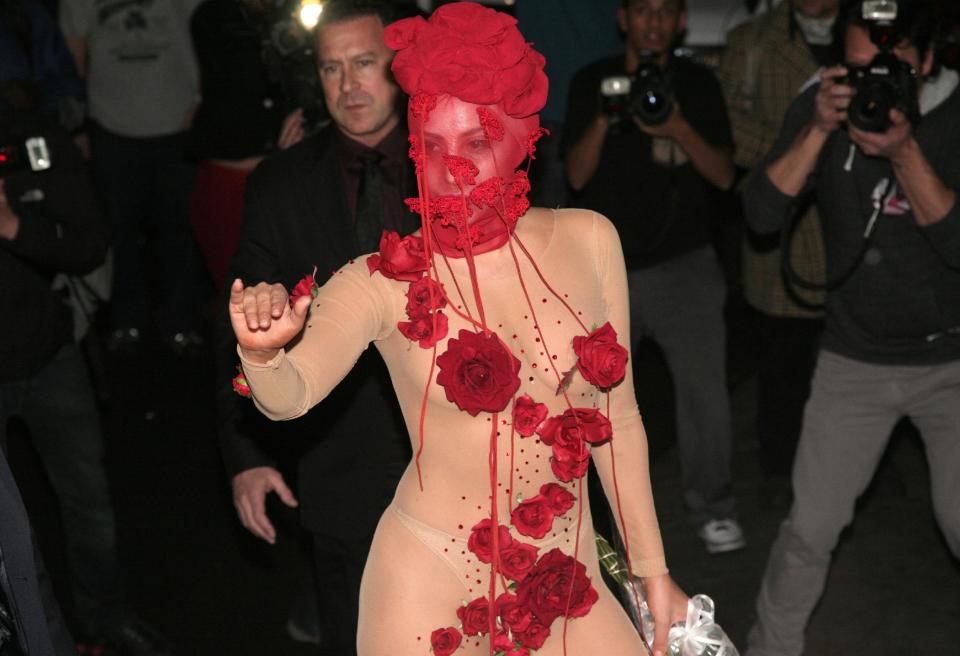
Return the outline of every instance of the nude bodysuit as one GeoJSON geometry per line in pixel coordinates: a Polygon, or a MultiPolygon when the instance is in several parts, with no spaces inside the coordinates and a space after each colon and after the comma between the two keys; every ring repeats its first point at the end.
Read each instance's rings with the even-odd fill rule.
{"type": "MultiPolygon", "coordinates": [[[[490,440],[492,415],[482,412],[473,418],[447,400],[434,372],[427,396],[421,466],[423,490],[413,463],[406,470],[392,503],[379,523],[361,586],[358,651],[361,656],[407,655],[428,656],[431,630],[459,624],[456,608],[487,593],[489,570],[466,546],[471,528],[490,514],[490,440]]],[[[365,255],[342,268],[323,286],[313,304],[301,340],[265,365],[242,362],[258,408],[274,420],[300,416],[316,404],[346,375],[364,349],[372,342],[385,360],[416,452],[419,446],[419,423],[433,353],[402,336],[396,325],[405,319],[407,283],[369,274],[365,255]]],[[[628,296],[623,258],[616,230],[604,217],[588,211],[532,209],[521,220],[516,231],[553,289],[572,307],[588,330],[610,321],[622,345],[629,345],[628,296]]],[[[508,245],[476,257],[477,277],[488,323],[521,362],[519,391],[548,406],[550,417],[567,410],[550,360],[561,373],[576,367],[571,338],[585,333],[563,305],[550,293],[526,257],[516,251],[533,310],[528,307],[508,245]],[[547,349],[534,327],[537,316],[547,349]]],[[[567,394],[575,408],[598,407],[613,423],[613,441],[592,448],[592,457],[612,507],[616,510],[611,455],[615,456],[618,489],[635,575],[652,576],[667,572],[650,487],[646,436],[636,404],[629,363],[625,379],[607,395],[575,373],[567,394]]],[[[512,534],[546,553],[555,546],[573,556],[580,521],[578,560],[582,561],[600,597],[586,616],[569,620],[566,629],[567,654],[633,655],[646,653],[636,630],[601,580],[584,478],[562,485],[584,502],[554,520],[552,530],[540,541],[512,534]]],[[[497,415],[498,514],[505,525],[518,498],[533,498],[545,483],[558,482],[549,465],[551,449],[534,436],[524,438],[511,432],[509,407],[497,415]]],[[[452,305],[477,317],[465,259],[438,261],[439,278],[452,305]],[[451,269],[463,293],[458,295],[451,269]]],[[[537,655],[563,654],[563,617],[552,624],[551,633],[537,655]]],[[[457,654],[489,654],[487,637],[466,637],[457,654]]],[[[451,311],[448,338],[471,326],[451,311]]],[[[446,338],[437,345],[438,353],[445,351],[446,338]]]]}

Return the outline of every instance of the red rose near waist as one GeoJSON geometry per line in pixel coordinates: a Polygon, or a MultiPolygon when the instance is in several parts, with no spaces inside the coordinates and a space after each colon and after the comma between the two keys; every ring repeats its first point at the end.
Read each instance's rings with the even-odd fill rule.
{"type": "Polygon", "coordinates": [[[561,516],[567,512],[574,504],[576,499],[574,495],[562,486],[555,483],[547,483],[540,488],[540,494],[544,496],[555,515],[561,516]]]}
{"type": "Polygon", "coordinates": [[[513,581],[520,581],[524,579],[537,561],[538,549],[532,545],[515,541],[506,547],[501,547],[500,554],[500,571],[507,578],[513,581]]]}
{"type": "Polygon", "coordinates": [[[397,280],[412,282],[419,280],[427,269],[428,264],[425,256],[421,238],[410,235],[401,238],[397,232],[384,230],[381,237],[379,253],[371,254],[366,261],[371,275],[377,271],[386,277],[397,280]]]}
{"type": "Polygon", "coordinates": [[[431,646],[435,656],[448,656],[454,652],[459,646],[462,640],[462,636],[458,630],[452,627],[434,630],[431,635],[431,646]]]}
{"type": "Polygon", "coordinates": [[[464,634],[469,636],[487,634],[489,626],[489,604],[488,599],[484,597],[480,597],[473,600],[466,605],[457,609],[457,616],[461,621],[464,634]]]}
{"type": "Polygon", "coordinates": [[[618,383],[624,378],[628,354],[625,348],[617,343],[617,334],[608,322],[585,337],[577,336],[573,338],[573,348],[578,358],[577,367],[586,380],[603,389],[608,389],[618,383]]]}
{"type": "Polygon", "coordinates": [[[503,593],[497,599],[495,603],[495,610],[503,625],[515,634],[526,630],[534,620],[532,613],[529,609],[519,603],[516,596],[511,593],[503,593]]]}
{"type": "Polygon", "coordinates": [[[548,533],[552,526],[554,518],[554,514],[545,497],[541,495],[537,495],[518,504],[511,514],[511,522],[520,534],[537,539],[543,538],[548,533]]]}
{"type": "Polygon", "coordinates": [[[515,636],[524,647],[535,650],[541,648],[550,633],[549,627],[535,619],[524,631],[518,632],[515,636]]]}
{"type": "MultiPolygon", "coordinates": [[[[492,532],[491,528],[492,524],[491,520],[488,518],[482,520],[473,527],[468,542],[468,549],[475,554],[480,562],[488,564],[492,562],[492,532]]],[[[506,526],[500,525],[498,536],[499,547],[501,551],[512,544],[513,540],[506,526]]]]}
{"type": "Polygon", "coordinates": [[[528,394],[518,397],[514,405],[512,420],[514,428],[521,436],[528,437],[534,434],[539,426],[546,418],[548,410],[545,404],[535,402],[528,394]]]}
{"type": "Polygon", "coordinates": [[[436,382],[444,388],[447,399],[474,417],[480,412],[500,412],[506,407],[520,385],[518,374],[520,363],[495,334],[474,333],[461,328],[457,338],[451,338],[447,344],[447,350],[437,358],[436,363],[440,370],[436,382]]]}
{"type": "Polygon", "coordinates": [[[540,558],[537,564],[524,581],[518,584],[516,594],[520,604],[530,609],[534,615],[546,628],[557,618],[563,614],[572,619],[585,615],[599,597],[586,574],[586,566],[555,548],[540,558]]]}

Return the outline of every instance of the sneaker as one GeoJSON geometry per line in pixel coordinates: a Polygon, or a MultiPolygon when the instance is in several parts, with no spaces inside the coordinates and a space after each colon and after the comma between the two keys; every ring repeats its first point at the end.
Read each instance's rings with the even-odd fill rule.
{"type": "Polygon", "coordinates": [[[745,547],[746,543],[741,527],[735,519],[727,518],[728,519],[710,520],[701,526],[698,532],[699,537],[704,541],[707,552],[711,554],[723,553],[737,550],[745,547]]]}

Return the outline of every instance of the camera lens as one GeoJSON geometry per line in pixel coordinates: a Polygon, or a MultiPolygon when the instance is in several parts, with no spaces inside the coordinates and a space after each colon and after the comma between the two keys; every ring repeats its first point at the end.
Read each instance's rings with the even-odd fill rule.
{"type": "Polygon", "coordinates": [[[857,91],[848,109],[848,116],[851,123],[858,128],[870,132],[883,132],[890,127],[889,111],[896,105],[897,99],[895,90],[891,88],[890,84],[879,81],[874,81],[866,84],[857,91]]]}

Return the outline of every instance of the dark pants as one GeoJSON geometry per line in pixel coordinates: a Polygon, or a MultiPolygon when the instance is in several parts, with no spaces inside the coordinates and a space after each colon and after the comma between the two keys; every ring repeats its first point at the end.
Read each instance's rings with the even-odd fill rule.
{"type": "Polygon", "coordinates": [[[372,539],[372,534],[367,539],[352,541],[321,534],[313,534],[314,554],[318,587],[318,599],[321,633],[321,653],[340,656],[355,655],[358,618],[360,582],[372,539]]]}
{"type": "Polygon", "coordinates": [[[823,323],[822,319],[779,317],[756,312],[756,322],[759,350],[757,384],[757,427],[761,465],[766,477],[789,477],[801,429],[804,408],[810,391],[810,383],[816,361],[818,345],[823,323]]]}
{"type": "Polygon", "coordinates": [[[9,416],[20,416],[28,426],[33,444],[43,464],[60,506],[76,618],[81,632],[95,633],[108,625],[121,621],[126,612],[125,596],[122,590],[116,550],[115,521],[104,468],[104,447],[99,415],[88,370],[78,347],[74,343],[63,347],[41,371],[29,379],[0,385],[0,424],[5,425],[9,416]]]}
{"type": "Polygon", "coordinates": [[[145,138],[131,138],[112,133],[94,125],[90,133],[94,179],[102,207],[111,227],[114,258],[111,322],[114,328],[142,327],[156,323],[160,332],[167,335],[195,328],[198,321],[199,285],[202,280],[198,254],[188,222],[189,199],[195,178],[196,167],[185,159],[185,134],[145,138]]]}

